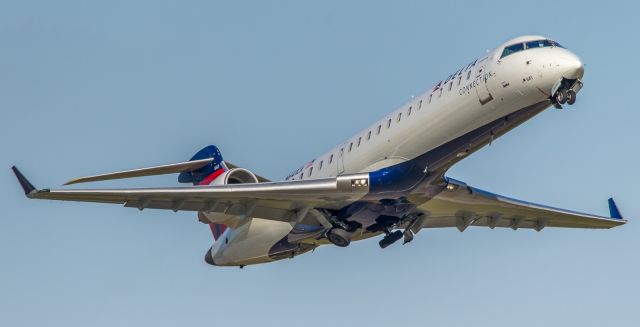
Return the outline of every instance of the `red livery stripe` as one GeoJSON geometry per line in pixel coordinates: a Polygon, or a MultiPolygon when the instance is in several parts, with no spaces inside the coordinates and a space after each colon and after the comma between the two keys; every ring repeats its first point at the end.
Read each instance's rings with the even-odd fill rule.
{"type": "Polygon", "coordinates": [[[227,228],[227,226],[222,224],[209,224],[211,230],[214,238],[216,240],[222,235],[227,228]]]}
{"type": "Polygon", "coordinates": [[[212,173],[201,181],[198,185],[207,185],[214,181],[215,179],[223,173],[226,171],[222,168],[220,168],[212,173]]]}

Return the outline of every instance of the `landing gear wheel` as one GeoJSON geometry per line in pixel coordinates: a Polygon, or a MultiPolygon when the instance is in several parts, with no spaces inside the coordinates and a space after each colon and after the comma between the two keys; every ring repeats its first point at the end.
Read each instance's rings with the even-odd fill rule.
{"type": "Polygon", "coordinates": [[[555,99],[557,103],[561,105],[566,103],[567,101],[568,96],[566,91],[562,90],[558,90],[555,95],[555,99]]]}
{"type": "Polygon", "coordinates": [[[339,228],[332,228],[326,235],[327,239],[333,244],[340,247],[345,247],[349,245],[351,240],[350,237],[350,233],[343,229],[339,228]]]}
{"type": "Polygon", "coordinates": [[[577,95],[575,91],[573,90],[569,90],[565,93],[567,93],[567,104],[572,105],[576,102],[577,95]]]}
{"type": "Polygon", "coordinates": [[[379,246],[384,249],[385,248],[394,243],[398,240],[403,237],[403,235],[402,231],[398,230],[394,232],[387,235],[380,241],[379,242],[379,246]]]}

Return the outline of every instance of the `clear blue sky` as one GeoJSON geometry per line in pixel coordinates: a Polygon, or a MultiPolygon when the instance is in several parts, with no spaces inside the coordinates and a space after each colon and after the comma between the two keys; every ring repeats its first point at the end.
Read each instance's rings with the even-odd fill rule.
{"type": "MultiPolygon", "coordinates": [[[[439,326],[637,326],[640,318],[640,229],[638,127],[640,112],[637,102],[639,7],[629,2],[538,1],[534,2],[386,1],[382,2],[308,1],[243,2],[183,1],[6,1],[0,2],[0,225],[0,326],[254,326],[258,325],[325,326],[332,323],[374,326],[404,325],[439,326]],[[376,240],[361,241],[345,249],[327,246],[293,260],[238,269],[210,267],[202,259],[212,240],[210,231],[189,212],[139,211],[111,205],[26,200],[8,167],[16,163],[38,187],[58,186],[72,177],[185,160],[206,144],[218,144],[227,159],[268,177],[279,178],[421,92],[489,49],[512,37],[524,34],[546,34],[576,52],[586,64],[585,86],[575,106],[563,111],[549,110],[453,168],[448,175],[494,192],[561,207],[607,215],[606,198],[613,194],[630,223],[624,227],[603,231],[546,229],[542,232],[471,228],[462,234],[455,229],[423,231],[412,244],[380,250],[376,240]]],[[[175,175],[129,181],[109,182],[91,186],[174,186],[175,175]]]]}

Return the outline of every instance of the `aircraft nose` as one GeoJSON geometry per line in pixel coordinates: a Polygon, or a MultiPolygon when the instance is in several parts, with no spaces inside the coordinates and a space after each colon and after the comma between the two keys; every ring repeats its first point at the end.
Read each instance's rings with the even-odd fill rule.
{"type": "Polygon", "coordinates": [[[573,54],[563,56],[561,63],[561,68],[563,72],[563,77],[569,79],[582,79],[584,72],[584,65],[580,59],[580,58],[573,54]]]}

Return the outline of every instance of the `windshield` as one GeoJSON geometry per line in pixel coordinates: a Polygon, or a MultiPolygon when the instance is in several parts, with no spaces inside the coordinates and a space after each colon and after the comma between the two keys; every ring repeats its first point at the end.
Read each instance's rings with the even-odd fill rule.
{"type": "Polygon", "coordinates": [[[514,53],[524,50],[524,45],[523,43],[519,43],[517,44],[511,45],[504,48],[501,58],[503,58],[514,53]]]}
{"type": "Polygon", "coordinates": [[[531,41],[524,43],[519,43],[508,46],[504,48],[501,58],[503,58],[514,53],[525,50],[530,49],[536,48],[551,47],[556,47],[565,48],[558,43],[554,41],[545,39],[546,40],[541,40],[531,41]]]}

